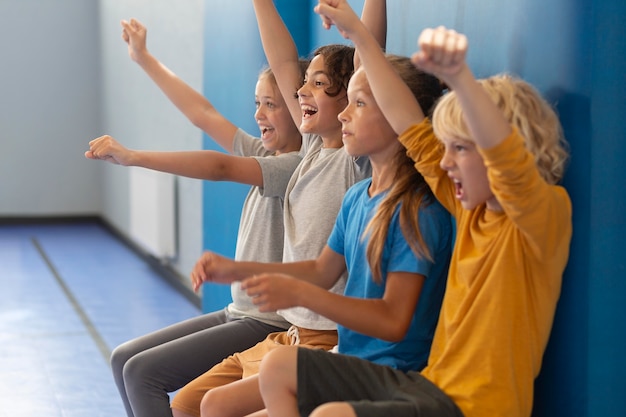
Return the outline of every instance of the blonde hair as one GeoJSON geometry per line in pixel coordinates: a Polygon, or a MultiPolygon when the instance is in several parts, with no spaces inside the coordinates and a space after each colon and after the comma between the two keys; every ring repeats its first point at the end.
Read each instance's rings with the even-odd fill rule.
{"type": "MultiPolygon", "coordinates": [[[[536,165],[541,176],[550,184],[556,184],[562,179],[569,156],[569,147],[564,137],[559,119],[555,111],[541,96],[534,87],[519,78],[506,74],[501,74],[478,81],[511,124],[525,138],[525,145],[529,152],[534,155],[536,165]]],[[[462,111],[455,94],[452,92],[445,95],[436,106],[433,115],[433,126],[435,134],[439,137],[453,137],[465,140],[472,140],[464,120],[462,111]]]]}
{"type": "MultiPolygon", "coordinates": [[[[265,79],[269,81],[279,94],[281,93],[278,90],[278,85],[274,74],[270,67],[265,67],[260,70],[258,77],[258,80],[262,80],[265,79]]],[[[304,58],[299,58],[298,62],[300,73],[299,72],[300,78],[300,83],[303,83],[304,75],[309,64],[311,60],[304,58]]]]}
{"type": "MultiPolygon", "coordinates": [[[[367,259],[375,282],[380,283],[382,278],[382,255],[391,220],[398,205],[400,205],[399,222],[404,237],[412,250],[421,259],[434,260],[420,232],[418,215],[420,207],[430,204],[434,199],[431,190],[420,173],[415,169],[413,160],[407,156],[405,147],[400,146],[394,158],[396,169],[391,187],[379,205],[374,216],[366,227],[363,238],[370,237],[366,253],[367,259]]],[[[387,55],[387,59],[411,90],[425,113],[428,113],[433,104],[442,95],[442,87],[438,79],[417,69],[408,58],[395,55],[387,55]]]]}

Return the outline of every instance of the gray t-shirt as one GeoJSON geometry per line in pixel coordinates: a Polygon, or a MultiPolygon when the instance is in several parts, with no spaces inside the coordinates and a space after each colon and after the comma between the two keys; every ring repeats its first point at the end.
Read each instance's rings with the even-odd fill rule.
{"type": "MultiPolygon", "coordinates": [[[[283,258],[284,229],[283,224],[283,204],[286,188],[292,174],[302,158],[298,151],[274,156],[264,148],[260,140],[239,129],[235,135],[233,145],[233,154],[239,156],[250,156],[255,158],[262,168],[264,184],[270,184],[274,192],[272,196],[264,196],[263,188],[254,186],[249,191],[243,205],[239,226],[235,255],[236,260],[245,261],[268,262],[281,262],[283,258]],[[270,165],[273,169],[264,169],[264,165],[270,165]]],[[[275,313],[260,313],[246,293],[240,289],[240,282],[236,282],[231,285],[231,294],[233,302],[228,306],[229,313],[236,317],[251,317],[272,325],[285,328],[290,327],[286,320],[275,313]]]]}
{"type": "MultiPolygon", "coordinates": [[[[284,204],[284,218],[285,238],[283,256],[283,262],[291,262],[316,259],[326,244],[333,227],[345,193],[353,184],[371,175],[371,166],[368,158],[354,158],[347,154],[344,148],[323,148],[321,136],[304,134],[301,152],[303,159],[294,172],[288,184],[284,204]]],[[[320,315],[302,307],[296,307],[277,312],[293,325],[309,329],[331,330],[336,328],[336,324],[320,315]]],[[[336,293],[343,294],[346,276],[344,275],[331,290],[336,293]]],[[[274,192],[273,187],[266,182],[264,193],[274,192]]],[[[265,170],[271,167],[263,167],[265,176],[265,170]]]]}

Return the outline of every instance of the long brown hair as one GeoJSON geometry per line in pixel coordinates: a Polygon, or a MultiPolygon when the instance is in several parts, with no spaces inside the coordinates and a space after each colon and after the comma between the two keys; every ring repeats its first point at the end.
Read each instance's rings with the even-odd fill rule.
{"type": "MultiPolygon", "coordinates": [[[[396,169],[392,185],[366,228],[363,237],[369,237],[369,241],[366,254],[371,271],[375,282],[380,283],[382,279],[382,255],[391,220],[399,204],[400,206],[399,219],[402,232],[413,252],[420,258],[432,261],[433,257],[428,248],[420,232],[418,215],[420,207],[425,206],[433,202],[434,198],[431,190],[420,173],[415,169],[413,160],[407,156],[405,148],[401,146],[394,158],[396,169]]],[[[407,57],[387,54],[387,59],[411,90],[418,101],[424,113],[429,114],[434,104],[442,93],[442,86],[438,79],[417,69],[407,57]]]]}

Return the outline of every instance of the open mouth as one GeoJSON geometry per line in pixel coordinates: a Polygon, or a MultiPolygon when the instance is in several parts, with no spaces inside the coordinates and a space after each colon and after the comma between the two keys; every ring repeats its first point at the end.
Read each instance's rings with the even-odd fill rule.
{"type": "Polygon", "coordinates": [[[302,106],[303,118],[304,119],[306,119],[316,114],[319,111],[315,108],[310,106],[302,106]]]}
{"type": "Polygon", "coordinates": [[[457,180],[454,180],[455,192],[455,197],[460,200],[463,196],[463,188],[461,182],[457,180]]]}
{"type": "Polygon", "coordinates": [[[260,127],[261,135],[262,138],[264,138],[270,135],[274,130],[274,128],[268,127],[260,127]]]}

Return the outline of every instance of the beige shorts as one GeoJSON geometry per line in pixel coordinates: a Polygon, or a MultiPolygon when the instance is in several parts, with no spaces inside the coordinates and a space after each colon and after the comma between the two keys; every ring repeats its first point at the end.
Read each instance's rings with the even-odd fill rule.
{"type": "Polygon", "coordinates": [[[200,417],[200,404],[205,393],[213,388],[221,386],[257,374],[262,359],[265,354],[278,346],[287,345],[296,345],[316,349],[331,350],[337,343],[338,339],[336,330],[314,330],[299,328],[293,325],[288,331],[272,333],[264,340],[247,350],[230,356],[180,389],[172,401],[171,407],[194,416],[200,417]]]}

